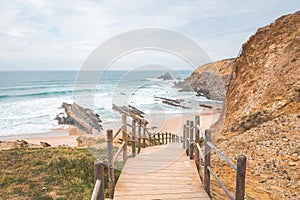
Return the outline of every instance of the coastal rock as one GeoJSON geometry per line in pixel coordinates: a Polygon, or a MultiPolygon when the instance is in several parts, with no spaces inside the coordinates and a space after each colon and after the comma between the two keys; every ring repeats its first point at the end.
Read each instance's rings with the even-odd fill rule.
{"type": "Polygon", "coordinates": [[[194,89],[186,80],[184,81],[175,82],[174,85],[175,88],[180,88],[179,92],[187,92],[194,91],[194,89]]]}
{"type": "Polygon", "coordinates": [[[51,145],[49,143],[45,142],[43,142],[41,141],[40,143],[43,148],[51,147],[51,145]]]}
{"type": "Polygon", "coordinates": [[[29,143],[27,141],[23,140],[17,140],[16,143],[16,145],[20,147],[20,148],[24,148],[29,147],[29,143]]]}
{"type": "Polygon", "coordinates": [[[235,59],[233,69],[232,80],[227,91],[226,102],[226,114],[223,132],[218,139],[217,145],[224,154],[228,156],[233,160],[236,155],[244,154],[247,158],[247,171],[256,171],[253,175],[249,173],[247,176],[247,195],[251,199],[257,199],[264,195],[266,199],[281,199],[288,194],[287,197],[290,198],[295,195],[299,196],[300,166],[293,161],[291,155],[300,150],[300,128],[299,117],[300,103],[299,98],[300,80],[299,76],[300,72],[300,11],[295,13],[281,17],[271,24],[258,30],[242,47],[242,51],[239,57],[235,59]],[[266,180],[270,187],[266,191],[264,183],[260,183],[255,174],[258,174],[266,180]],[[271,178],[272,182],[268,183],[271,178]]]}
{"type": "Polygon", "coordinates": [[[79,132],[80,133],[85,134],[102,133],[103,131],[102,125],[100,124],[102,121],[97,113],[95,113],[90,109],[81,107],[81,106],[75,103],[71,104],[68,104],[64,102],[61,107],[65,109],[65,113],[60,113],[56,116],[55,120],[57,120],[58,124],[62,124],[73,125],[78,128],[79,132]],[[67,116],[64,115],[66,114],[67,116]]]}
{"type": "Polygon", "coordinates": [[[229,86],[229,84],[232,78],[232,71],[234,64],[234,59],[226,59],[224,60],[218,61],[201,66],[190,75],[185,81],[181,82],[175,83],[175,87],[179,87],[183,91],[196,91],[199,96],[204,96],[209,99],[224,101],[226,96],[226,92],[229,86]]]}
{"type": "Polygon", "coordinates": [[[165,72],[167,73],[160,75],[162,76],[157,77],[157,79],[163,79],[164,81],[169,80],[173,80],[173,78],[169,72],[165,72]]]}
{"type": "Polygon", "coordinates": [[[17,140],[15,141],[0,141],[0,150],[14,149],[17,148],[39,148],[40,146],[40,145],[28,143],[27,141],[23,140],[17,140]]]}
{"type": "Polygon", "coordinates": [[[102,135],[96,134],[91,134],[87,135],[84,135],[77,137],[77,147],[92,147],[90,146],[97,147],[106,147],[107,144],[106,141],[105,135],[101,134],[102,135]]]}

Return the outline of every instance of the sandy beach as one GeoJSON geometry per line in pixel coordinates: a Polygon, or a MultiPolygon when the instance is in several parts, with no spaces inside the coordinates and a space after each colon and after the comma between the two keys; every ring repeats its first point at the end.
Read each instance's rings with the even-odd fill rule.
{"type": "MultiPolygon", "coordinates": [[[[40,142],[46,142],[53,147],[64,146],[76,147],[78,143],[77,142],[78,135],[76,130],[72,127],[65,129],[55,129],[46,133],[40,133],[24,135],[15,135],[11,136],[1,137],[0,140],[1,141],[13,142],[17,140],[24,140],[30,144],[36,145],[40,145],[40,142]]],[[[170,132],[175,134],[182,135],[182,130],[183,124],[185,124],[187,120],[194,120],[195,115],[182,115],[184,116],[170,118],[170,119],[161,120],[157,120],[148,125],[151,127],[157,127],[151,132],[170,132]]],[[[212,124],[217,121],[220,115],[219,112],[212,111],[208,112],[199,113],[200,117],[200,126],[203,131],[208,128],[212,124]]]]}
{"type": "Polygon", "coordinates": [[[77,142],[76,138],[79,136],[75,133],[74,135],[74,132],[72,128],[68,128],[66,129],[55,129],[45,133],[40,133],[17,135],[8,136],[4,136],[0,137],[0,141],[15,142],[13,141],[20,140],[24,140],[30,144],[36,145],[40,145],[40,142],[46,142],[52,146],[52,147],[63,146],[69,146],[73,147],[77,146],[77,142]]]}
{"type": "MultiPolygon", "coordinates": [[[[157,125],[158,128],[153,131],[158,132],[170,132],[182,136],[182,128],[183,126],[186,122],[186,120],[195,120],[195,115],[184,115],[180,117],[176,117],[168,119],[163,122],[155,122],[150,126],[157,125]]],[[[220,113],[216,112],[204,112],[206,113],[201,113],[199,114],[200,118],[200,124],[201,130],[203,130],[207,129],[214,123],[219,119],[220,113]]]]}

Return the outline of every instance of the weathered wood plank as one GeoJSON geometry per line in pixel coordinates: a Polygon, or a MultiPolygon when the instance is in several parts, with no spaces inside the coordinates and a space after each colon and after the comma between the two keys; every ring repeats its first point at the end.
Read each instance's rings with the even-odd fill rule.
{"type": "Polygon", "coordinates": [[[156,151],[148,153],[142,153],[136,156],[136,158],[129,158],[116,185],[114,200],[147,199],[209,199],[206,193],[205,193],[198,175],[197,169],[194,162],[189,160],[184,153],[185,151],[180,144],[173,143],[173,144],[163,145],[154,148],[156,151]]]}

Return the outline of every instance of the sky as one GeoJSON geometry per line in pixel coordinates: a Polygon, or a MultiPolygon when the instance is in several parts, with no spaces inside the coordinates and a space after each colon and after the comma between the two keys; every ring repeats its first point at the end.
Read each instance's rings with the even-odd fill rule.
{"type": "MultiPolygon", "coordinates": [[[[116,35],[129,31],[142,28],[154,28],[171,30],[184,35],[200,45],[212,61],[235,57],[237,56],[243,43],[261,27],[269,24],[279,17],[299,10],[300,6],[299,0],[291,0],[287,1],[279,0],[254,0],[250,1],[230,0],[200,0],[196,1],[166,0],[146,0],[110,0],[106,1],[86,0],[46,0],[0,0],[0,70],[80,70],[83,64],[90,54],[100,45],[116,35]]],[[[172,65],[180,68],[185,64],[180,64],[181,60],[167,53],[140,50],[127,55],[116,61],[113,65],[123,69],[129,66],[147,65],[155,60],[155,64],[172,65]]]]}

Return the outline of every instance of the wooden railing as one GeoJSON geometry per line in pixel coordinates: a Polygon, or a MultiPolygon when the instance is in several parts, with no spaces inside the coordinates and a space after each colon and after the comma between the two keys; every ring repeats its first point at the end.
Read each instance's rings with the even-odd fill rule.
{"type": "Polygon", "coordinates": [[[95,187],[94,187],[92,195],[91,200],[104,200],[104,166],[103,162],[98,162],[94,164],[94,173],[95,187]]]}
{"type": "MultiPolygon", "coordinates": [[[[113,200],[115,185],[115,181],[114,166],[117,159],[123,151],[122,157],[123,165],[125,165],[128,158],[127,151],[127,147],[131,141],[132,157],[135,158],[136,154],[141,152],[141,148],[145,148],[147,145],[149,146],[166,144],[176,142],[182,142],[183,138],[171,133],[150,133],[145,126],[141,125],[143,124],[135,121],[132,117],[131,124],[127,124],[127,116],[122,114],[122,126],[114,135],[112,130],[107,130],[106,134],[107,134],[108,169],[109,193],[109,198],[113,200]],[[122,143],[115,154],[113,154],[113,140],[122,132],[122,143]],[[131,127],[131,134],[128,133],[127,127],[131,127]],[[128,140],[128,136],[132,138],[128,140]],[[143,128],[143,133],[141,132],[143,128]]],[[[95,184],[92,196],[93,200],[104,200],[104,182],[103,163],[96,163],[95,166],[95,184]]]]}
{"type": "Polygon", "coordinates": [[[197,167],[200,177],[204,184],[204,188],[207,194],[210,196],[210,174],[213,176],[220,186],[223,189],[230,199],[243,200],[245,196],[245,186],[246,164],[246,157],[242,155],[238,156],[237,165],[236,165],[221,152],[211,141],[211,130],[205,130],[205,135],[202,134],[200,127],[200,116],[195,116],[195,122],[187,120],[185,125],[183,127],[183,148],[186,149],[187,154],[191,159],[195,159],[195,163],[197,167]],[[213,170],[211,166],[211,150],[214,150],[218,156],[219,156],[229,164],[229,166],[233,168],[236,172],[236,191],[234,196],[222,182],[218,176],[213,170]],[[202,177],[201,172],[201,167],[200,163],[201,159],[203,161],[204,169],[204,177],[202,177]],[[200,145],[200,139],[204,140],[204,154],[200,145]]]}

